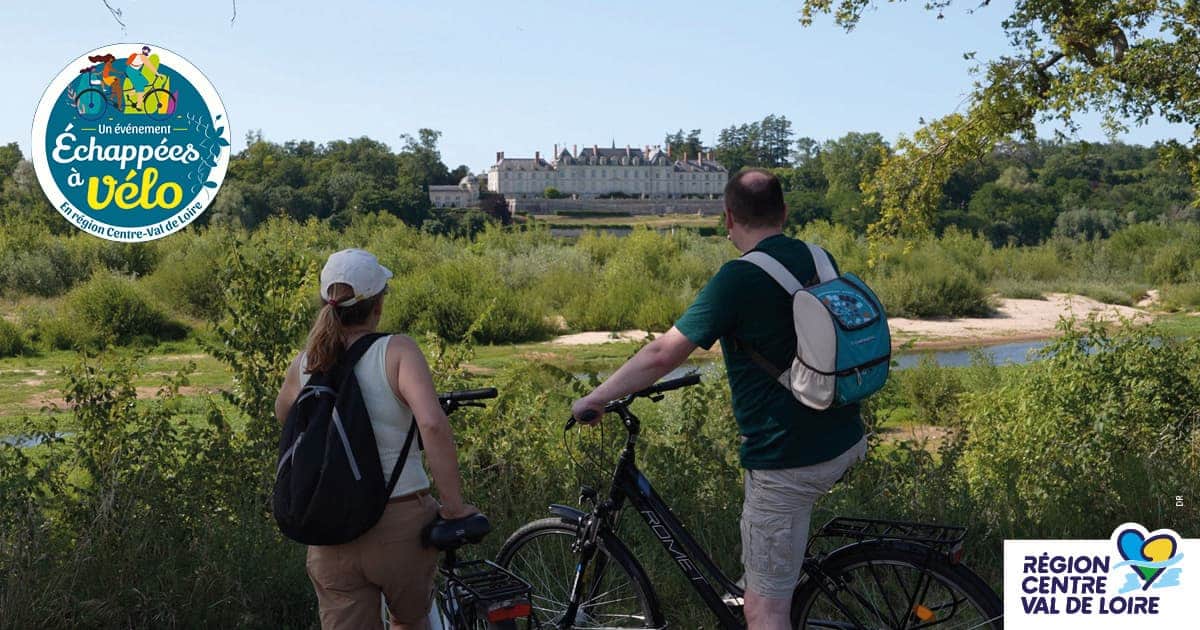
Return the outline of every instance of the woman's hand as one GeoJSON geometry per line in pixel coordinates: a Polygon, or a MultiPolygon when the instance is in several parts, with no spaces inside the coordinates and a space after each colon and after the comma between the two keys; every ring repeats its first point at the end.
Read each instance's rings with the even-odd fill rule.
{"type": "Polygon", "coordinates": [[[442,505],[438,512],[442,519],[452,520],[466,517],[479,512],[477,508],[470,504],[460,502],[454,506],[450,504],[442,505]]]}

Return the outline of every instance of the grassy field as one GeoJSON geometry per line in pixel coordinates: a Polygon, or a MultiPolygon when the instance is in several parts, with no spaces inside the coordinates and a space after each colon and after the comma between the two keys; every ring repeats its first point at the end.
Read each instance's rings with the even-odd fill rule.
{"type": "MultiPolygon", "coordinates": [[[[71,431],[70,414],[63,412],[54,413],[52,407],[67,408],[61,389],[64,381],[59,372],[78,358],[74,351],[51,351],[35,355],[0,359],[0,436],[21,433],[29,418],[36,427],[43,408],[60,422],[59,430],[71,431]]],[[[195,339],[163,343],[151,348],[127,350],[138,362],[139,375],[134,382],[140,399],[155,396],[165,379],[181,370],[188,371],[187,384],[180,390],[198,413],[205,401],[224,402],[221,393],[233,387],[232,375],[227,367],[206,352],[195,339]]],[[[578,346],[542,343],[476,346],[474,359],[464,367],[484,385],[490,375],[507,366],[525,362],[535,362],[577,373],[601,373],[613,370],[636,351],[640,345],[631,341],[578,346]]],[[[719,352],[698,351],[692,358],[691,364],[703,364],[719,359],[719,352]]]]}

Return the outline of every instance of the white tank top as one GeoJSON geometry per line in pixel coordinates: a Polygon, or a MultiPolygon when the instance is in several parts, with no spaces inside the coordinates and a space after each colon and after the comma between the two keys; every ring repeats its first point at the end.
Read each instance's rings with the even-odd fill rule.
{"type": "MultiPolygon", "coordinates": [[[[384,336],[373,343],[355,367],[355,374],[369,415],[376,441],[385,481],[389,480],[407,435],[414,422],[411,410],[398,399],[391,387],[386,368],[386,352],[390,336],[384,336]]],[[[415,435],[406,461],[391,497],[403,496],[429,487],[429,480],[424,469],[422,456],[415,435]]],[[[301,372],[301,387],[308,382],[309,372],[301,372]]],[[[306,355],[302,353],[299,362],[303,369],[307,362],[306,355]]]]}

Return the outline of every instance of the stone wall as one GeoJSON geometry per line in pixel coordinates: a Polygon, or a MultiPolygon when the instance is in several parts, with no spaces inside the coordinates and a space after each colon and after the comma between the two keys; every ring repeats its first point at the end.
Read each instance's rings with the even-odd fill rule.
{"type": "Polygon", "coordinates": [[[510,199],[508,201],[511,212],[538,215],[568,214],[585,212],[639,215],[668,214],[689,214],[720,215],[724,209],[723,199],[531,199],[510,199]]]}

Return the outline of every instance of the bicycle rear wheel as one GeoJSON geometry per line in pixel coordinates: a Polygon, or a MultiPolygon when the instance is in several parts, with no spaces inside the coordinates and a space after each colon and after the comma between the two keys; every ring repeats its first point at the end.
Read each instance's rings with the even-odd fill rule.
{"type": "Polygon", "coordinates": [[[902,543],[870,542],[851,545],[833,553],[820,563],[832,587],[832,598],[810,579],[798,586],[793,598],[792,619],[794,628],[848,629],[865,628],[966,630],[971,629],[1003,630],[1003,609],[1001,600],[987,584],[968,568],[960,564],[951,564],[940,554],[929,555],[927,548],[902,543]]]}
{"type": "Polygon", "coordinates": [[[98,120],[103,117],[106,111],[108,104],[107,98],[99,89],[93,88],[88,88],[79,93],[75,99],[75,103],[76,111],[81,119],[92,121],[98,120]]]}
{"type": "MultiPolygon", "coordinates": [[[[527,581],[532,585],[532,603],[539,628],[555,628],[565,613],[580,556],[571,549],[578,536],[578,526],[557,518],[548,518],[529,523],[514,532],[500,550],[496,562],[527,581]]],[[[664,624],[649,583],[642,569],[619,541],[607,544],[602,540],[589,568],[590,584],[587,595],[574,619],[573,627],[581,629],[610,628],[661,628],[664,624]],[[601,572],[596,582],[597,569],[601,572]]]]}

